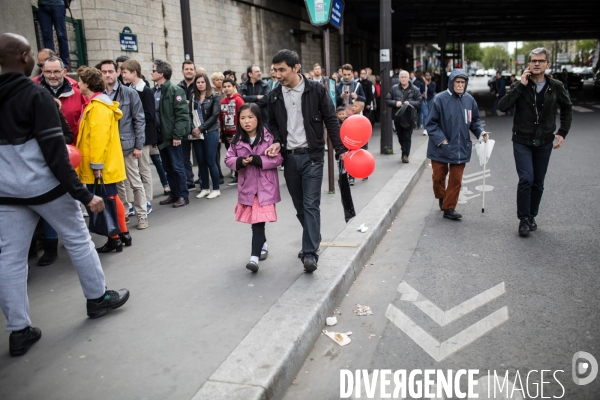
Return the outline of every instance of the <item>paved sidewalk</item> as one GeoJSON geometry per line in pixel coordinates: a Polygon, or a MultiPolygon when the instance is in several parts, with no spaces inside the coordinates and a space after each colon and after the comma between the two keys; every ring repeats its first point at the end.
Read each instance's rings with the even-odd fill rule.
{"type": "MultiPolygon", "coordinates": [[[[250,253],[251,227],[233,221],[233,211],[237,198],[237,188],[222,186],[222,197],[213,200],[195,199],[196,190],[190,193],[190,205],[181,209],[157,205],[163,196],[157,196],[153,202],[154,210],[149,219],[150,229],[135,231],[135,221],[130,222],[134,244],[122,253],[101,255],[109,289],[129,288],[133,296],[124,307],[101,319],[90,321],[85,315],[85,301],[66,251],[61,246],[58,261],[52,266],[41,268],[32,259],[29,292],[31,317],[34,325],[42,329],[43,337],[23,358],[8,357],[8,332],[0,335],[5,350],[0,350],[0,399],[95,399],[106,398],[131,399],[205,399],[198,390],[216,373],[223,373],[232,353],[242,351],[240,345],[292,289],[308,294],[324,289],[337,256],[348,249],[323,249],[318,271],[308,280],[296,255],[301,246],[301,229],[280,171],[280,180],[283,201],[278,206],[279,222],[267,225],[269,259],[261,263],[259,274],[252,274],[244,268],[250,253]],[[300,290],[298,283],[314,285],[300,290]]],[[[358,180],[352,190],[358,217],[349,224],[350,230],[369,218],[384,225],[386,220],[377,216],[389,206],[383,199],[391,200],[395,189],[387,186],[391,179],[407,187],[419,168],[423,161],[425,138],[417,130],[413,135],[413,152],[422,154],[409,164],[400,164],[400,155],[384,156],[378,154],[379,135],[376,130],[370,143],[377,162],[376,171],[368,182],[358,180]]],[[[326,177],[323,182],[322,211],[322,241],[339,240],[346,227],[339,194],[329,195],[326,177]]],[[[259,372],[268,373],[270,377],[284,377],[273,386],[251,387],[259,396],[227,396],[222,398],[260,398],[266,394],[280,396],[304,361],[298,358],[283,374],[278,365],[261,365],[259,372]]],[[[267,345],[275,343],[276,331],[258,338],[254,344],[261,353],[254,355],[256,361],[269,352],[267,345]]],[[[375,226],[367,224],[373,230],[363,237],[373,238],[359,248],[358,258],[368,257],[375,245],[375,226]]],[[[295,319],[289,314],[290,319],[278,326],[299,330],[311,322],[295,319]]],[[[306,356],[316,338],[306,338],[306,356]]],[[[345,292],[342,285],[330,300],[332,305],[335,298],[345,292]]],[[[94,237],[96,244],[103,244],[104,238],[94,237]]],[[[161,186],[156,179],[156,195],[161,186]]],[[[322,309],[322,316],[332,310],[322,309]]]]}

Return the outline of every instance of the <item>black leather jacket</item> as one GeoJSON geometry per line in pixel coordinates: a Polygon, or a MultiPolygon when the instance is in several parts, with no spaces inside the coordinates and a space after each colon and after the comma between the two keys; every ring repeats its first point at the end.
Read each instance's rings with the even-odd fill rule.
{"type": "Polygon", "coordinates": [[[512,84],[506,94],[499,102],[499,109],[504,113],[516,105],[513,123],[513,141],[527,145],[538,146],[553,142],[556,129],[556,115],[557,109],[560,105],[560,127],[556,134],[566,137],[571,125],[572,117],[572,103],[567,95],[562,82],[546,77],[548,84],[545,89],[542,112],[538,113],[536,105],[536,84],[530,81],[525,87],[520,81],[512,84]]]}
{"type": "MultiPolygon", "coordinates": [[[[327,128],[328,135],[338,156],[347,151],[340,139],[340,126],[335,112],[335,108],[328,91],[321,83],[303,78],[305,85],[301,99],[302,115],[307,139],[310,159],[314,162],[323,160],[325,143],[323,125],[327,128]]],[[[280,85],[270,92],[268,109],[269,121],[269,128],[274,137],[274,143],[281,143],[281,152],[286,158],[287,128],[287,115],[283,95],[282,86],[280,85]]]]}
{"type": "MultiPolygon", "coordinates": [[[[213,92],[211,96],[205,98],[201,105],[204,123],[199,127],[201,132],[205,133],[217,130],[219,129],[220,97],[217,93],[213,92]]],[[[194,122],[193,113],[197,111],[198,107],[198,103],[193,92],[190,99],[190,120],[192,121],[191,128],[195,129],[194,122]]]]}

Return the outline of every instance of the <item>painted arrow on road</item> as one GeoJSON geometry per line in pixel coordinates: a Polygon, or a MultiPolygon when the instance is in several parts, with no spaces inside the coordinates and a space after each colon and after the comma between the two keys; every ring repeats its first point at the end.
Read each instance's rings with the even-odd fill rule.
{"type": "MultiPolygon", "coordinates": [[[[399,309],[390,304],[386,312],[386,317],[405,333],[438,363],[478,339],[508,320],[508,310],[506,306],[496,311],[462,331],[445,341],[440,343],[399,309]]],[[[401,300],[411,302],[438,324],[443,327],[495,299],[505,293],[504,283],[499,284],[445,312],[427,299],[403,280],[397,290],[402,294],[401,300]]]]}

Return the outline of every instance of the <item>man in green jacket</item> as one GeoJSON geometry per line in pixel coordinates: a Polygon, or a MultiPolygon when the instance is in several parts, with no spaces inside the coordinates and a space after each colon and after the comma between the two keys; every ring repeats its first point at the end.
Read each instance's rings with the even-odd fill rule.
{"type": "Polygon", "coordinates": [[[171,83],[172,67],[168,62],[156,59],[154,63],[151,78],[156,84],[154,91],[156,112],[156,116],[160,154],[171,190],[169,198],[160,202],[161,205],[172,204],[173,208],[178,208],[189,204],[189,192],[186,182],[186,176],[183,159],[183,153],[181,145],[182,138],[190,133],[189,109],[187,104],[185,91],[180,87],[171,83]]]}

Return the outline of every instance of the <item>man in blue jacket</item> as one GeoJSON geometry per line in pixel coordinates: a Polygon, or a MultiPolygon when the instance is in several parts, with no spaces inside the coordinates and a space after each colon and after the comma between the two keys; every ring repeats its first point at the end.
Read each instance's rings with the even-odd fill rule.
{"type": "Polygon", "coordinates": [[[474,98],[466,92],[468,80],[468,76],[463,69],[454,69],[450,76],[447,91],[440,93],[433,98],[429,111],[429,118],[426,124],[426,129],[429,135],[428,156],[432,161],[433,177],[433,188],[435,196],[439,201],[440,209],[444,211],[444,218],[456,220],[463,216],[455,211],[460,191],[465,164],[470,161],[472,146],[469,130],[479,139],[483,134],[483,140],[487,141],[489,133],[485,132],[479,121],[479,113],[478,106],[474,98]],[[446,178],[449,172],[448,184],[446,187],[446,178]]]}

